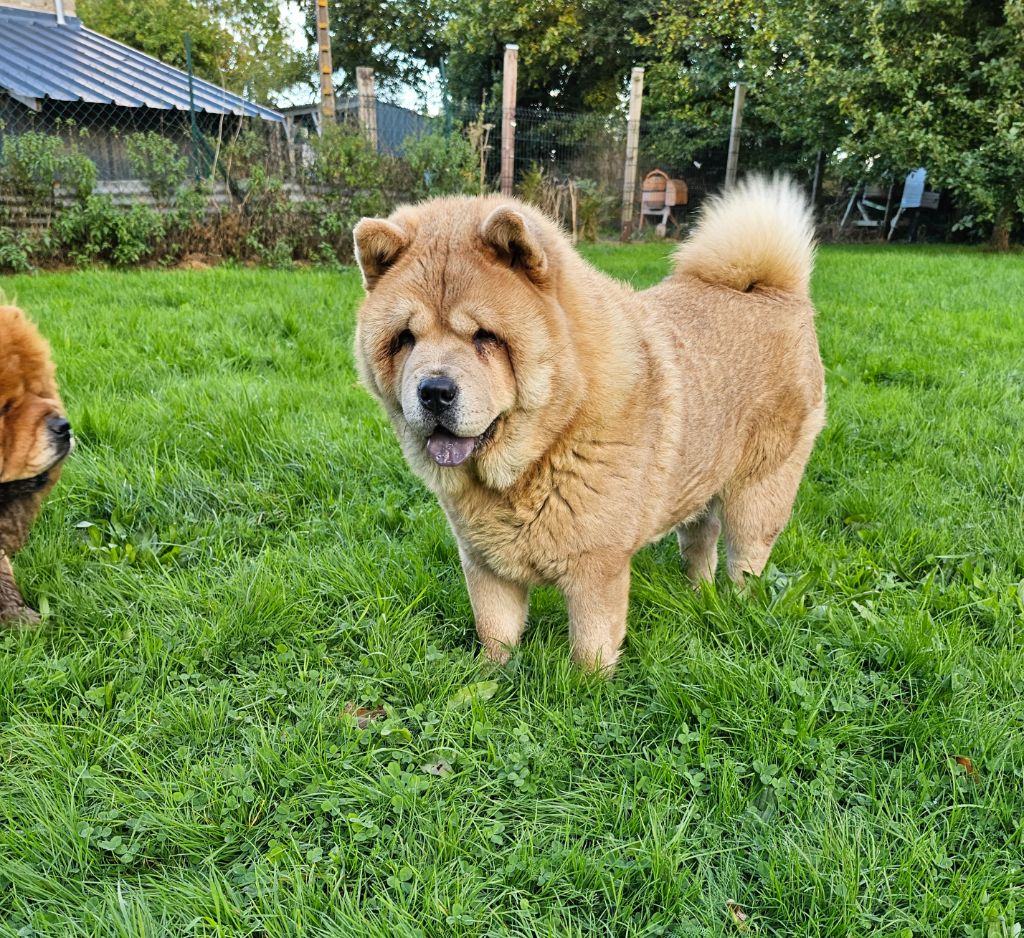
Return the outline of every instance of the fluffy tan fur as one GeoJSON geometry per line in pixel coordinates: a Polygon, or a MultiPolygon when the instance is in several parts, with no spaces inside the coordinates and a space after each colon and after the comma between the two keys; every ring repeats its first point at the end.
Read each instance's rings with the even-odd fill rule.
{"type": "Polygon", "coordinates": [[[631,556],[674,528],[692,581],[714,576],[720,531],[725,533],[728,575],[737,583],[762,571],[775,540],[787,521],[806,461],[825,418],[824,385],[807,286],[812,264],[811,222],[804,200],[787,182],[752,181],[712,205],[691,241],[679,248],[674,273],[650,290],[638,292],[593,269],[574,251],[557,226],[533,208],[504,197],[448,198],[400,209],[387,220],[364,219],[354,233],[368,294],[357,319],[356,354],[364,381],[388,412],[410,466],[439,498],[457,540],[480,639],[489,656],[502,662],[522,636],[532,584],[555,584],[567,599],[572,653],[584,666],[611,669],[626,631],[631,556]],[[471,457],[458,466],[438,465],[426,443],[437,420],[416,397],[424,379],[449,376],[459,391],[444,428],[476,442],[471,457]]]}
{"type": "Polygon", "coordinates": [[[33,324],[16,307],[0,306],[0,622],[34,622],[39,618],[25,603],[16,584],[9,557],[23,545],[44,498],[59,477],[63,460],[71,446],[70,432],[54,433],[54,419],[64,416],[48,345],[33,324]]]}
{"type": "Polygon", "coordinates": [[[706,282],[745,292],[757,284],[807,296],[812,265],[813,219],[807,210],[805,197],[796,185],[782,177],[771,182],[756,176],[740,182],[729,198],[713,198],[703,212],[694,233],[675,253],[676,274],[689,274],[706,282]],[[742,230],[742,240],[735,237],[742,230]]]}

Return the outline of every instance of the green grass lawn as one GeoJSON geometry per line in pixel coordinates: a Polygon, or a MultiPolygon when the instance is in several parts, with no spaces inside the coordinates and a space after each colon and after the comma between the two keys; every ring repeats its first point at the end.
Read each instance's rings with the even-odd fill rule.
{"type": "MultiPolygon", "coordinates": [[[[745,598],[723,583],[693,595],[680,573],[674,538],[636,556],[629,638],[614,681],[586,677],[569,664],[564,606],[551,590],[536,592],[523,649],[504,671],[480,661],[455,546],[436,503],[407,471],[383,416],[356,383],[349,346],[360,289],[356,272],[230,270],[42,275],[1,282],[50,336],[79,445],[15,566],[27,598],[48,617],[40,631],[0,635],[0,936],[721,936],[1007,936],[1024,915],[1024,274],[1021,260],[959,250],[823,248],[814,283],[831,412],[770,568],[745,598]],[[727,899],[749,917],[738,925],[727,899]]],[[[665,274],[665,246],[589,248],[596,264],[641,286],[665,274]]]]}

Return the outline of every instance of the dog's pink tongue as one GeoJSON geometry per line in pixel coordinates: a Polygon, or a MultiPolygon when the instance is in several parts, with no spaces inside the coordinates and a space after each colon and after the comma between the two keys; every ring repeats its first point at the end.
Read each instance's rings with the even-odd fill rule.
{"type": "Polygon", "coordinates": [[[458,466],[467,460],[472,453],[476,442],[476,437],[458,437],[439,427],[427,440],[427,450],[438,465],[443,466],[458,466]]]}

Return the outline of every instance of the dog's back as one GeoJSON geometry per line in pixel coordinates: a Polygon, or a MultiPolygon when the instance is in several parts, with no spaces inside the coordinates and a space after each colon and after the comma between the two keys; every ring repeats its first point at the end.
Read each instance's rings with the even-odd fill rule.
{"type": "Polygon", "coordinates": [[[675,251],[673,272],[660,284],[641,294],[647,311],[649,340],[669,354],[683,384],[679,393],[705,400],[710,411],[706,432],[728,430],[731,437],[743,439],[770,425],[787,424],[795,434],[812,412],[823,408],[823,375],[814,328],[814,311],[808,291],[814,256],[812,215],[802,192],[789,180],[754,177],[707,205],[691,237],[675,251]],[[722,427],[735,419],[746,426],[722,427]]]}

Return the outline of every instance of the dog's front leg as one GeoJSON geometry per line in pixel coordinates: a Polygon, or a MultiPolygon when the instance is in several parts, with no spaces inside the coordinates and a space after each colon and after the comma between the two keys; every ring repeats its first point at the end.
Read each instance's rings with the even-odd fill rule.
{"type": "Polygon", "coordinates": [[[474,614],[477,633],[487,655],[493,661],[504,665],[511,656],[511,649],[518,645],[527,619],[529,593],[528,586],[502,579],[485,567],[473,561],[464,550],[460,550],[463,570],[474,614]]]}
{"type": "Polygon", "coordinates": [[[34,625],[41,621],[39,615],[26,604],[17,585],[9,558],[6,554],[0,554],[0,624],[9,625],[34,625]]]}
{"type": "Polygon", "coordinates": [[[614,669],[626,631],[630,578],[630,556],[610,557],[583,556],[561,588],[567,603],[573,657],[583,667],[610,675],[614,669]]]}

